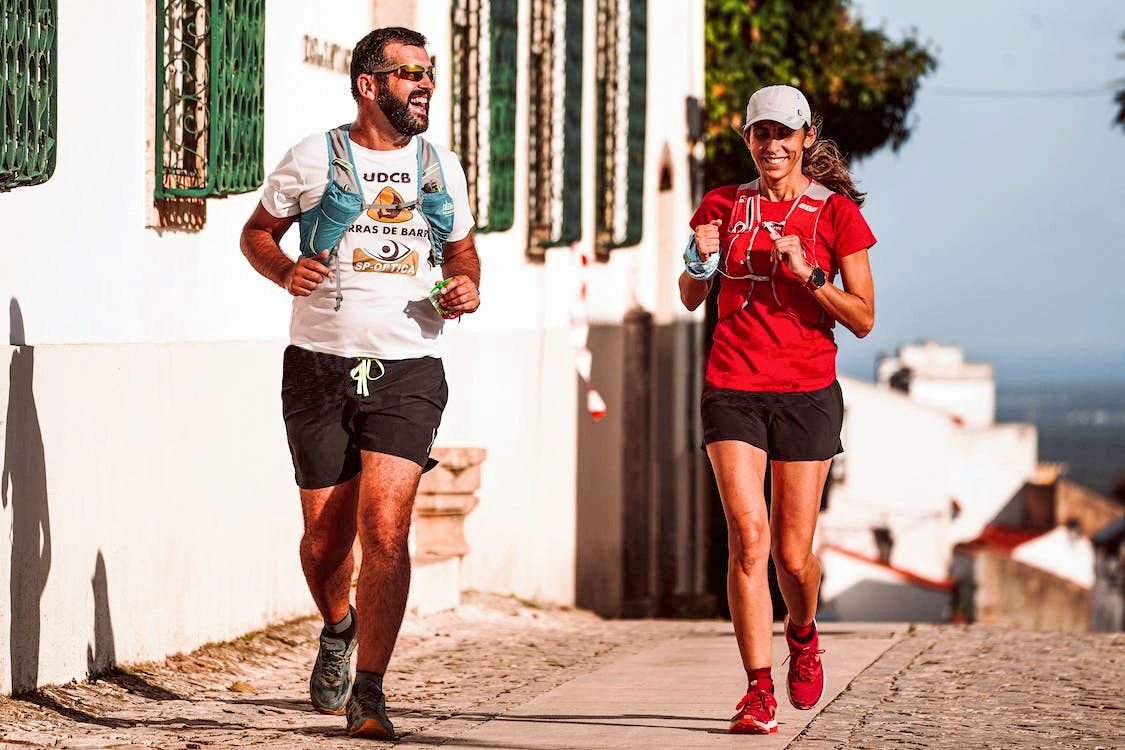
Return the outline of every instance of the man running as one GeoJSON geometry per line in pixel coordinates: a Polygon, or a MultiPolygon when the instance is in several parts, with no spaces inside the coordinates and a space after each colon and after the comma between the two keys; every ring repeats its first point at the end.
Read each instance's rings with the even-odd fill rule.
{"type": "Polygon", "coordinates": [[[351,125],[307,137],[293,146],[268,178],[260,202],[241,233],[241,249],[256,271],[293,294],[290,339],[283,361],[282,407],[305,522],[299,554],[310,592],[325,621],[309,687],[314,707],[323,713],[346,714],[349,735],[393,739],[382,684],[404,614],[411,574],[407,541],[417,483],[427,465],[448,393],[437,341],[444,321],[478,309],[479,266],[464,172],[456,156],[418,137],[427,129],[435,74],[424,36],[407,28],[374,29],[355,46],[349,76],[358,114],[351,125]],[[322,200],[331,180],[359,186],[363,209],[346,227],[336,249],[309,256],[304,251],[326,236],[322,200]],[[295,263],[279,247],[279,240],[301,215],[302,256],[295,263]],[[445,226],[422,210],[421,199],[443,186],[449,200],[442,194],[445,226]],[[355,608],[349,605],[354,540],[358,532],[362,553],[355,608]],[[357,669],[353,686],[349,661],[358,644],[357,669]],[[429,292],[444,279],[432,303],[429,292]]]}

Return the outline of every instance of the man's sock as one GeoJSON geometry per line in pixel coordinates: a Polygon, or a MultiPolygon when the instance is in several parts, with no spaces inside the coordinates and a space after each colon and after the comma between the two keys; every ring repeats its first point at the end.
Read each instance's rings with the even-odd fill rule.
{"type": "Polygon", "coordinates": [[[372,686],[382,692],[384,675],[375,672],[367,671],[357,671],[354,684],[356,688],[372,686]]]}
{"type": "Polygon", "coordinates": [[[768,666],[760,668],[746,670],[748,681],[748,692],[755,690],[759,690],[770,693],[774,692],[773,682],[771,673],[773,669],[768,666]]]}
{"type": "Polygon", "coordinates": [[[325,625],[326,630],[334,635],[342,637],[346,641],[350,641],[354,635],[355,626],[353,611],[350,607],[348,613],[338,623],[325,625]]]}
{"type": "Polygon", "coordinates": [[[814,626],[812,622],[802,626],[797,624],[790,620],[788,626],[789,633],[792,638],[799,643],[805,644],[811,641],[814,631],[814,626]]]}

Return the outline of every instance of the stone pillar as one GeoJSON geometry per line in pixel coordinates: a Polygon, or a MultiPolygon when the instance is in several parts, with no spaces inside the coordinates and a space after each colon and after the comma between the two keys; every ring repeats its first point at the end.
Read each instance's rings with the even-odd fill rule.
{"type": "Polygon", "coordinates": [[[481,465],[486,456],[486,449],[466,447],[434,448],[432,455],[439,465],[422,476],[414,506],[414,555],[421,557],[462,557],[470,551],[463,530],[464,519],[479,503],[476,493],[480,485],[481,465]]]}

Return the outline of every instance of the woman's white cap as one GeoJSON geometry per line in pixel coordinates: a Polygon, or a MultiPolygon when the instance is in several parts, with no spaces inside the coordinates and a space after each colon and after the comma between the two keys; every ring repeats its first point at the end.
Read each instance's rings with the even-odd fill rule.
{"type": "Polygon", "coordinates": [[[811,125],[811,111],[805,95],[798,89],[785,85],[772,85],[761,88],[750,97],[747,106],[744,128],[760,121],[776,121],[794,130],[811,125]]]}

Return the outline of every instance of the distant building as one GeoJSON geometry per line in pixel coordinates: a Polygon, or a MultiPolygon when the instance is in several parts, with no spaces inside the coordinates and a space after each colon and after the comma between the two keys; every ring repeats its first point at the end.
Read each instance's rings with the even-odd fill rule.
{"type": "MultiPolygon", "coordinates": [[[[876,385],[842,378],[847,406],[843,439],[846,451],[833,466],[832,481],[816,539],[825,575],[822,590],[826,615],[850,619],[894,619],[897,615],[917,620],[974,620],[1041,628],[1084,630],[1091,625],[1092,590],[1095,585],[1095,532],[1122,517],[1122,505],[1063,478],[1064,465],[1037,463],[1036,429],[1030,424],[995,424],[995,385],[991,365],[965,362],[961,347],[926,341],[900,347],[895,357],[879,358],[876,385]]],[[[1111,539],[1098,549],[1107,591],[1117,584],[1111,539]]]]}
{"type": "MultiPolygon", "coordinates": [[[[845,453],[834,462],[825,509],[818,526],[816,544],[825,574],[822,589],[826,615],[852,619],[895,619],[894,608],[875,602],[871,591],[879,589],[889,602],[906,598],[912,602],[910,619],[940,621],[951,617],[951,577],[952,549],[958,541],[976,536],[992,520],[1002,514],[1036,467],[1036,433],[1033,426],[1022,424],[993,424],[992,413],[980,409],[969,420],[961,392],[951,392],[956,409],[942,410],[932,403],[920,402],[899,388],[841,377],[846,407],[843,435],[845,453]]],[[[979,387],[982,392],[990,389],[990,381],[979,387]]],[[[930,399],[940,391],[931,388],[930,399]]]]}
{"type": "Polygon", "coordinates": [[[961,346],[940,344],[930,340],[900,346],[895,356],[881,356],[876,363],[876,380],[879,385],[888,386],[907,394],[916,402],[934,407],[963,421],[968,427],[986,427],[994,423],[996,395],[994,372],[991,364],[966,362],[961,346]]]}

